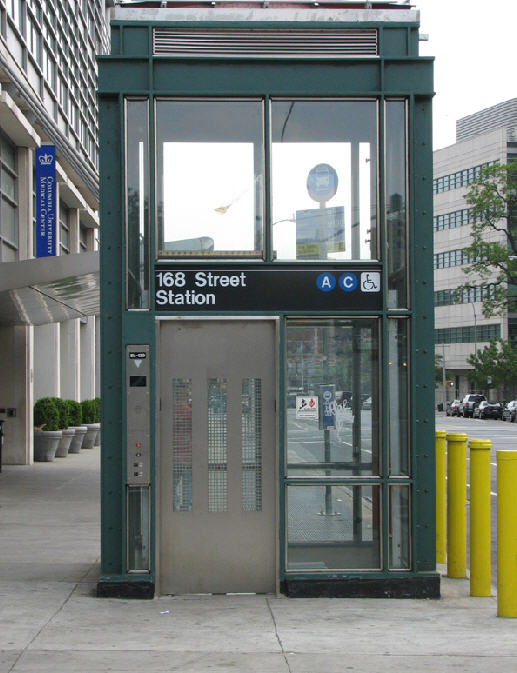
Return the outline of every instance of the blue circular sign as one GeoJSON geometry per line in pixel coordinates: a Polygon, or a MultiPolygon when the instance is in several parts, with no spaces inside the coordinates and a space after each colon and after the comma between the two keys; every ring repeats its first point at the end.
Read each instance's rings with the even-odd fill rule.
{"type": "Polygon", "coordinates": [[[351,292],[355,290],[358,284],[357,276],[353,273],[347,272],[342,275],[339,279],[339,286],[343,291],[347,292],[351,292]]]}
{"type": "Polygon", "coordinates": [[[316,280],[316,284],[318,289],[324,292],[328,292],[334,289],[336,285],[336,280],[333,274],[327,273],[323,273],[318,276],[316,280]]]}
{"type": "Polygon", "coordinates": [[[316,202],[323,203],[331,199],[336,193],[338,185],[338,177],[334,168],[327,163],[321,163],[312,168],[308,175],[307,182],[307,189],[310,196],[316,202]]]}

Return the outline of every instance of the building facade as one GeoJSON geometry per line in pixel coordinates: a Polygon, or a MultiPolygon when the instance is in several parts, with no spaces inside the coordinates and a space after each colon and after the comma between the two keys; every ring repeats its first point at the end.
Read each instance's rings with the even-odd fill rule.
{"type": "Polygon", "coordinates": [[[4,463],[24,464],[32,462],[33,402],[41,397],[54,396],[78,400],[89,399],[99,394],[98,341],[99,331],[95,316],[98,311],[98,208],[98,158],[96,84],[97,77],[96,54],[107,52],[109,40],[105,1],[95,0],[0,0],[0,17],[0,317],[2,386],[0,392],[0,418],[4,419],[5,438],[2,459],[4,463]],[[55,232],[56,256],[36,260],[36,235],[35,150],[43,146],[56,147],[55,178],[55,232]]]}
{"type": "MultiPolygon", "coordinates": [[[[490,340],[497,337],[514,342],[517,336],[517,324],[515,317],[507,314],[485,318],[482,312],[483,299],[490,293],[490,280],[476,281],[475,276],[464,274],[464,269],[469,263],[468,255],[465,251],[471,242],[472,216],[464,197],[471,183],[478,175],[481,168],[495,162],[506,163],[517,157],[517,99],[512,99],[458,120],[456,126],[457,143],[434,152],[434,178],[433,182],[434,206],[433,228],[434,236],[434,266],[435,336],[436,350],[449,374],[449,384],[446,388],[446,399],[462,398],[471,388],[466,375],[471,368],[466,359],[478,349],[487,345],[490,340]],[[476,287],[457,298],[453,290],[468,281],[476,287]]],[[[494,240],[504,240],[504,233],[492,234],[494,240]]],[[[443,390],[441,385],[438,390],[438,400],[442,400],[443,390]]]]}

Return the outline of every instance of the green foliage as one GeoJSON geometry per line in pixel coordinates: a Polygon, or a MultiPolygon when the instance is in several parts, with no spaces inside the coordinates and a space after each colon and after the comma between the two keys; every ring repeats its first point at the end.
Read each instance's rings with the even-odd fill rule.
{"type": "Polygon", "coordinates": [[[471,186],[464,199],[471,207],[474,218],[471,235],[472,243],[466,250],[472,262],[464,271],[476,279],[476,283],[468,282],[457,289],[458,294],[462,291],[487,282],[494,283],[493,291],[483,302],[483,313],[485,317],[501,314],[508,309],[515,310],[517,305],[517,159],[507,164],[494,164],[481,170],[479,177],[471,186]]]}
{"type": "Polygon", "coordinates": [[[503,389],[506,398],[507,393],[517,379],[517,351],[508,343],[500,339],[493,339],[488,345],[469,356],[468,362],[475,368],[468,373],[468,378],[474,389],[489,391],[490,389],[499,388],[503,389]]]}
{"type": "Polygon", "coordinates": [[[82,422],[86,424],[96,423],[95,403],[94,400],[84,400],[80,403],[82,410],[82,422]]]}
{"type": "Polygon", "coordinates": [[[93,401],[95,406],[95,422],[100,423],[101,421],[101,401],[100,397],[96,397],[93,401]]]}
{"type": "Polygon", "coordinates": [[[56,397],[57,398],[52,398],[58,410],[59,418],[59,429],[66,429],[69,425],[69,416],[68,405],[66,401],[56,397]]]}
{"type": "Polygon", "coordinates": [[[53,398],[47,397],[38,400],[34,406],[34,427],[47,431],[54,431],[60,429],[59,420],[59,414],[58,409],[53,398]]]}
{"type": "Polygon", "coordinates": [[[70,426],[78,426],[82,425],[82,408],[80,403],[73,400],[66,400],[68,407],[69,420],[70,426]]]}

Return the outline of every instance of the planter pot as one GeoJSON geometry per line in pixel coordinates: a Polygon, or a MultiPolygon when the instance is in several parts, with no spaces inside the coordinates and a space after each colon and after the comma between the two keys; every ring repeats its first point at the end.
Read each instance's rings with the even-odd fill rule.
{"type": "Polygon", "coordinates": [[[82,448],[85,449],[92,449],[94,446],[96,437],[99,430],[100,424],[96,423],[92,423],[90,424],[86,423],[87,431],[83,441],[82,448]]]}
{"type": "Polygon", "coordinates": [[[69,449],[69,453],[80,453],[82,446],[84,437],[87,431],[87,426],[70,426],[69,429],[73,429],[75,432],[70,445],[69,449]]]}
{"type": "Polygon", "coordinates": [[[70,445],[72,440],[75,435],[75,430],[70,428],[62,430],[62,437],[59,442],[58,447],[55,454],[56,457],[66,457],[68,454],[70,445]]]}
{"type": "Polygon", "coordinates": [[[100,423],[98,423],[98,428],[94,444],[95,447],[100,447],[101,435],[100,423]]]}
{"type": "Polygon", "coordinates": [[[57,431],[34,431],[34,462],[53,462],[59,442],[62,437],[62,430],[57,431]]]}

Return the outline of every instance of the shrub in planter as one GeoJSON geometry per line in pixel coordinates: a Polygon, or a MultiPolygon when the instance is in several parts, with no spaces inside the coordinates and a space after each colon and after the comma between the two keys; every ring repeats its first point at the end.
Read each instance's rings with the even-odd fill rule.
{"type": "Polygon", "coordinates": [[[67,401],[60,398],[52,398],[58,410],[59,418],[59,428],[62,429],[68,428],[69,424],[69,413],[67,401]]]}
{"type": "Polygon", "coordinates": [[[47,397],[37,401],[34,406],[34,460],[37,462],[53,462],[59,442],[62,437],[62,433],[59,427],[59,412],[55,403],[54,399],[47,397]]]}
{"type": "Polygon", "coordinates": [[[80,403],[82,410],[82,423],[87,424],[96,423],[95,412],[95,405],[94,400],[84,400],[80,403]]]}
{"type": "Polygon", "coordinates": [[[87,432],[83,442],[82,449],[90,449],[94,446],[100,426],[98,422],[96,422],[95,404],[94,400],[85,400],[81,402],[83,423],[87,428],[87,432]]]}
{"type": "Polygon", "coordinates": [[[69,449],[69,453],[79,453],[82,447],[83,441],[87,431],[87,427],[82,424],[82,405],[74,400],[65,400],[68,407],[69,421],[69,427],[75,429],[75,434],[73,438],[69,449]]]}
{"type": "Polygon", "coordinates": [[[60,429],[59,420],[59,412],[55,402],[54,398],[46,397],[38,400],[34,406],[34,425],[38,430],[55,431],[60,429]]]}
{"type": "Polygon", "coordinates": [[[82,409],[81,404],[73,400],[65,400],[68,407],[69,425],[72,426],[82,426],[82,409]]]}
{"type": "Polygon", "coordinates": [[[66,457],[69,451],[70,445],[75,434],[75,430],[69,427],[69,407],[67,401],[63,400],[60,398],[52,398],[56,404],[59,414],[59,426],[62,431],[62,436],[55,454],[56,457],[66,457]]]}
{"type": "Polygon", "coordinates": [[[94,446],[100,446],[101,425],[101,400],[99,396],[93,399],[95,411],[95,421],[99,424],[99,428],[97,434],[94,444],[94,446]]]}

